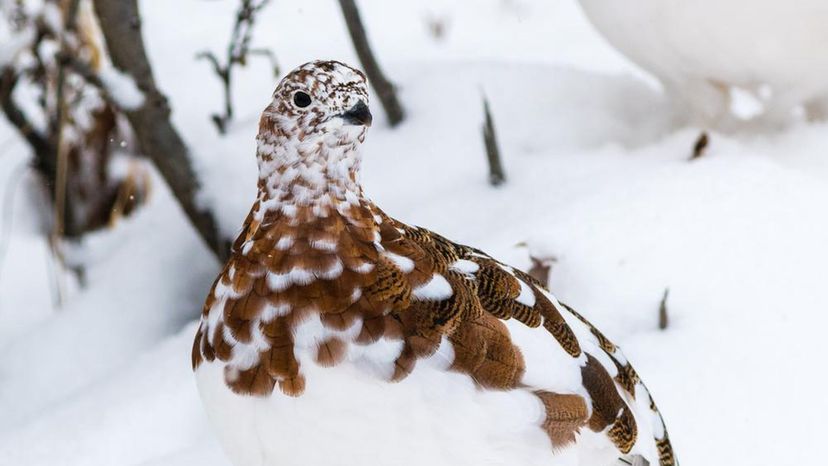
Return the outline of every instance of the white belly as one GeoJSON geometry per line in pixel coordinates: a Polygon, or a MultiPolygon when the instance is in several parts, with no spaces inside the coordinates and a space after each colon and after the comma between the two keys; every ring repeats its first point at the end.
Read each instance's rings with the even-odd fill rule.
{"type": "Polygon", "coordinates": [[[307,382],[305,394],[295,399],[277,391],[265,398],[235,395],[224,383],[221,363],[204,361],[196,371],[198,386],[209,416],[229,458],[236,466],[385,465],[447,465],[593,466],[613,464],[615,456],[611,448],[596,450],[583,447],[600,439],[588,430],[579,437],[578,446],[555,452],[546,433],[539,427],[545,413],[540,401],[528,392],[520,390],[504,392],[478,390],[467,376],[446,371],[427,360],[421,360],[412,374],[399,383],[387,383],[350,361],[331,368],[322,368],[301,357],[301,363],[307,382]]]}

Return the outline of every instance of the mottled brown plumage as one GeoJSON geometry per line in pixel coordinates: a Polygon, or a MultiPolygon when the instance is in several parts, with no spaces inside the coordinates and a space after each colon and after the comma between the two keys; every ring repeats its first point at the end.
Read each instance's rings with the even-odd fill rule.
{"type": "MultiPolygon", "coordinates": [[[[363,82],[337,82],[320,78],[344,65],[324,61],[300,69],[284,80],[260,122],[259,147],[260,176],[259,195],[232,250],[232,255],[209,293],[192,353],[194,369],[205,361],[222,361],[227,385],[239,395],[263,397],[277,393],[298,398],[313,380],[306,380],[295,348],[304,332],[300,327],[318,319],[322,334],[314,343],[314,363],[334,371],[356,346],[370,346],[382,341],[402,341],[402,349],[394,360],[390,381],[401,381],[417,370],[417,362],[434,355],[446,341],[454,353],[449,369],[469,376],[482,390],[527,390],[538,398],[547,413],[541,425],[556,450],[574,443],[583,429],[605,433],[621,454],[629,454],[638,439],[637,423],[629,404],[643,388],[638,376],[614,345],[580,315],[557,302],[541,283],[525,273],[507,266],[476,249],[455,243],[431,231],[403,224],[387,215],[363,195],[357,179],[358,161],[345,158],[364,137],[364,126],[349,140],[345,135],[304,145],[331,123],[320,110],[301,111],[290,106],[291,96],[301,88],[346,100],[330,102],[330,107],[352,108],[351,96],[366,99],[363,82]],[[526,360],[505,323],[511,319],[548,336],[550,348],[557,344],[580,368],[583,393],[560,393],[525,385],[526,360]],[[601,355],[585,353],[572,323],[583,324],[593,336],[601,355]],[[287,124],[286,114],[299,122],[287,124]]],[[[656,439],[662,466],[675,465],[667,433],[656,439]]],[[[653,403],[652,415],[661,422],[653,403]]]]}

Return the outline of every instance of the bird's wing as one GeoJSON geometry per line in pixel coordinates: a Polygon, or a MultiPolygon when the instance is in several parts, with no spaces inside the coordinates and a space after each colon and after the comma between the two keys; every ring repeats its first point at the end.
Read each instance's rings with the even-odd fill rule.
{"type": "Polygon", "coordinates": [[[393,363],[392,379],[406,378],[420,359],[434,354],[447,341],[454,353],[451,369],[470,375],[480,387],[502,390],[527,390],[535,394],[546,408],[545,428],[556,449],[577,441],[579,432],[588,429],[606,437],[624,456],[646,450],[645,455],[663,466],[675,465],[667,433],[646,389],[619,349],[572,309],[558,302],[539,282],[523,272],[500,263],[479,250],[457,244],[427,230],[399,223],[369,204],[350,205],[348,215],[316,216],[311,210],[294,213],[287,222],[280,213],[260,208],[255,204],[225,266],[207,298],[193,349],[193,366],[217,359],[224,362],[227,386],[238,393],[265,396],[277,388],[288,396],[302,395],[306,383],[296,354],[302,344],[310,344],[319,365],[334,365],[342,361],[350,343],[368,345],[383,339],[403,339],[403,350],[393,363]],[[298,327],[316,316],[331,336],[323,341],[300,342],[298,327]]]}
{"type": "Polygon", "coordinates": [[[431,231],[410,226],[383,215],[380,227],[382,265],[388,268],[385,289],[398,289],[398,303],[390,314],[401,324],[405,342],[403,353],[397,362],[395,378],[403,378],[414,368],[416,360],[434,353],[445,338],[451,342],[456,355],[452,369],[467,373],[482,387],[500,389],[529,389],[540,398],[547,410],[546,429],[556,448],[573,442],[581,428],[604,433],[623,455],[633,454],[642,449],[662,466],[675,465],[670,443],[659,412],[634,369],[616,346],[577,312],[556,300],[540,282],[524,272],[501,263],[479,250],[454,243],[431,231]],[[522,335],[557,343],[560,354],[545,367],[538,367],[534,351],[517,338],[522,335]],[[558,361],[579,373],[578,387],[542,383],[547,373],[553,377],[563,368],[554,366],[558,361]],[[642,432],[651,433],[654,439],[639,439],[642,432]]]}

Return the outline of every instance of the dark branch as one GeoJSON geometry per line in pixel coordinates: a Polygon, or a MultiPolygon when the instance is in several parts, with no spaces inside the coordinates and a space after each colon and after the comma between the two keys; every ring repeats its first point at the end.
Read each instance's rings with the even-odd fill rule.
{"type": "Polygon", "coordinates": [[[357,7],[354,0],[341,0],[339,1],[352,42],[369,81],[377,93],[388,119],[389,123],[392,127],[400,123],[404,117],[404,112],[396,94],[395,86],[385,77],[372,51],[357,7]]]}
{"type": "Polygon", "coordinates": [[[505,182],[506,178],[501,161],[500,152],[496,137],[496,132],[490,110],[488,99],[484,96],[483,100],[485,117],[483,128],[483,135],[489,168],[489,181],[491,185],[498,186],[505,182]]]}
{"type": "Polygon", "coordinates": [[[229,244],[219,233],[216,221],[211,211],[200,206],[196,199],[200,185],[192,165],[189,150],[170,120],[170,110],[167,99],[156,86],[141,34],[141,23],[137,0],[94,0],[94,4],[113,64],[116,68],[132,77],[145,97],[144,104],[139,108],[125,112],[137,137],[141,150],[150,157],[169,186],[191,223],[212,252],[222,261],[228,256],[229,244]]]}

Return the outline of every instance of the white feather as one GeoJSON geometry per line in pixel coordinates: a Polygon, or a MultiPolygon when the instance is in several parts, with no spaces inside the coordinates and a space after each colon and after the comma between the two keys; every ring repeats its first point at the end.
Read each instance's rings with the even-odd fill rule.
{"type": "Polygon", "coordinates": [[[439,274],[434,274],[428,282],[413,290],[413,294],[416,299],[424,301],[438,301],[450,298],[453,293],[451,286],[443,276],[439,274]]]}

